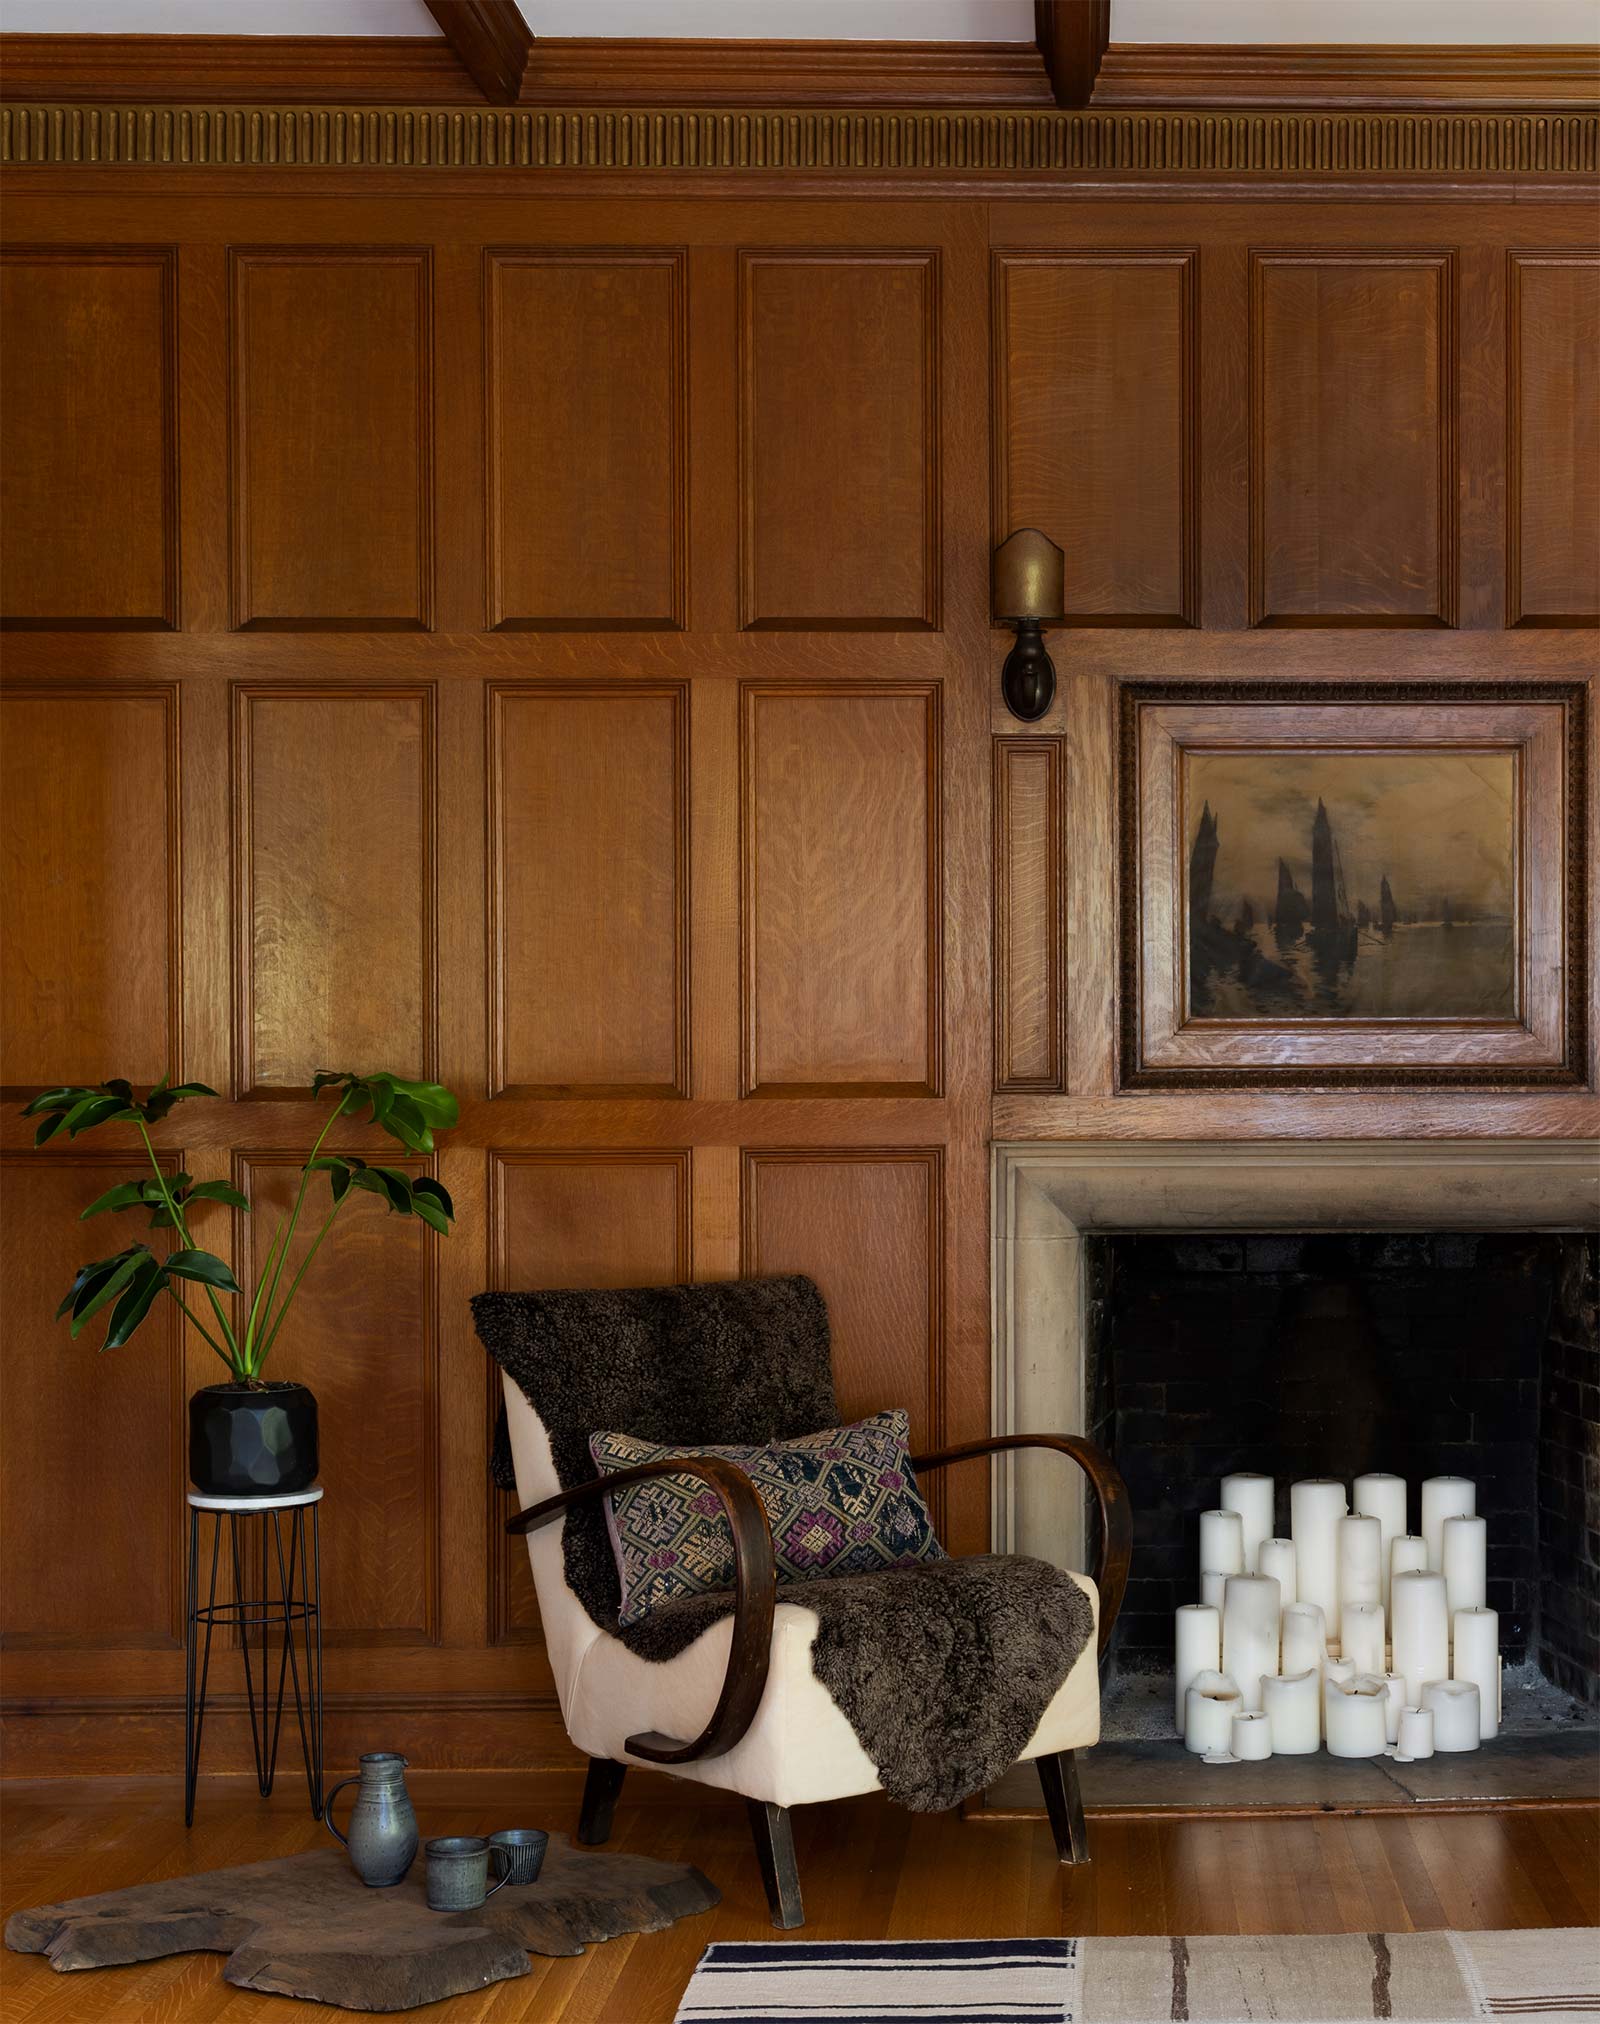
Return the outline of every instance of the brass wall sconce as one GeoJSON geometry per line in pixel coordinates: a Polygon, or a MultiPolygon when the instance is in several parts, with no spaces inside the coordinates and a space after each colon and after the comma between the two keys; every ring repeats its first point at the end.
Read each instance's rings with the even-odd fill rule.
{"type": "Polygon", "coordinates": [[[1064,553],[1039,530],[1026,528],[1014,531],[993,553],[993,616],[1015,627],[1017,640],[1002,670],[1002,694],[1009,711],[1021,720],[1031,722],[1043,717],[1053,701],[1056,683],[1055,669],[1042,641],[1042,626],[1061,621],[1064,595],[1064,553]]]}

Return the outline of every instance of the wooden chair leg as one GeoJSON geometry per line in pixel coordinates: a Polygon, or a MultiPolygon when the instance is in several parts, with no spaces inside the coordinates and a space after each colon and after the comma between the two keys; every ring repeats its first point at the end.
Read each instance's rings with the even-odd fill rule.
{"type": "Polygon", "coordinates": [[[627,1765],[608,1759],[590,1758],[581,1805],[577,1839],[582,1846],[603,1845],[610,1837],[614,1807],[625,1777],[627,1765]]]}
{"type": "Polygon", "coordinates": [[[747,1807],[773,1926],[786,1930],[800,1927],[805,1922],[793,1841],[791,1815],[787,1808],[750,1798],[747,1807]]]}
{"type": "Polygon", "coordinates": [[[1089,1861],[1086,1826],[1074,1753],[1066,1751],[1035,1759],[1053,1836],[1061,1863],[1081,1864],[1089,1861]]]}

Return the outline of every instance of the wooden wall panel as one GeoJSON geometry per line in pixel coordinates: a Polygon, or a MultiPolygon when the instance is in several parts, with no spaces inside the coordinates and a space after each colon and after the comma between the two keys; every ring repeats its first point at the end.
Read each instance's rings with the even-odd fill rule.
{"type": "MultiPolygon", "coordinates": [[[[435,1238],[418,1220],[389,1213],[374,1196],[353,1190],[340,1209],[336,1226],[310,1268],[272,1353],[268,1374],[309,1384],[318,1401],[321,1480],[329,1496],[321,1541],[324,1642],[331,1645],[424,1645],[438,1641],[441,1555],[438,1426],[439,1348],[435,1238]]],[[[236,1252],[249,1283],[270,1236],[291,1210],[307,1149],[236,1154],[233,1182],[250,1200],[252,1214],[237,1217],[236,1252]]],[[[284,1265],[285,1280],[297,1272],[332,1206],[326,1174],[314,1176],[300,1229],[284,1265]]],[[[414,1174],[433,1173],[435,1163],[402,1157],[390,1143],[376,1158],[414,1174]]]]}
{"type": "Polygon", "coordinates": [[[1456,526],[1454,256],[1449,252],[1306,251],[1251,255],[1251,618],[1258,625],[1450,625],[1455,620],[1456,526]]]}
{"type": "Polygon", "coordinates": [[[117,1075],[148,1083],[181,1068],[180,1020],[178,693],[175,685],[132,686],[9,684],[0,708],[0,1073],[8,1090],[20,1091],[117,1075]]]}
{"type": "Polygon", "coordinates": [[[0,512],[6,531],[0,551],[0,624],[95,629],[160,629],[178,624],[176,365],[176,250],[167,247],[15,248],[0,258],[0,345],[6,368],[0,379],[0,512]]]}
{"type": "Polygon", "coordinates": [[[934,251],[852,252],[743,251],[740,256],[741,622],[756,629],[915,630],[938,628],[940,622],[939,255],[934,251]]]}
{"type": "Polygon", "coordinates": [[[687,444],[686,257],[682,251],[494,251],[485,256],[490,626],[555,630],[678,630],[687,624],[687,444]]]}
{"type": "Polygon", "coordinates": [[[942,695],[933,684],[836,683],[827,685],[744,686],[741,766],[745,1089],[758,1094],[937,1094],[942,1080],[942,695]]]}
{"type": "Polygon", "coordinates": [[[1600,257],[1585,252],[1512,253],[1509,263],[1509,388],[1507,613],[1509,624],[1593,626],[1600,622],[1600,257]]]}
{"type": "Polygon", "coordinates": [[[232,255],[233,623],[241,628],[426,629],[433,621],[433,527],[432,255],[427,249],[236,248],[232,255]]]}
{"type": "Polygon", "coordinates": [[[689,705],[687,685],[521,684],[494,686],[490,700],[491,1094],[527,1096],[689,1095],[688,746],[689,705]]]}
{"type": "MultiPolygon", "coordinates": [[[[81,1223],[79,1211],[116,1183],[147,1170],[142,1152],[58,1151],[7,1154],[0,1161],[5,1297],[0,1302],[6,1401],[6,1468],[0,1472],[0,1642],[9,1650],[171,1649],[181,1638],[182,1613],[184,1368],[177,1307],[163,1299],[131,1346],[102,1355],[103,1316],[93,1321],[75,1343],[51,1317],[79,1266],[135,1240],[137,1224],[116,1215],[81,1223]]],[[[171,1154],[166,1169],[177,1172],[182,1155],[171,1154]]]]}
{"type": "Polygon", "coordinates": [[[1194,449],[1197,334],[1195,308],[1198,254],[1180,252],[1001,254],[993,265],[993,543],[1020,527],[1037,527],[1063,549],[1066,559],[1064,609],[1073,625],[1198,623],[1198,462],[1194,449]]]}
{"type": "Polygon", "coordinates": [[[1064,741],[1057,737],[1003,737],[994,742],[994,816],[995,1088],[1007,1092],[1055,1092],[1065,1087],[1064,997],[1065,767],[1064,741]]]}
{"type": "Polygon", "coordinates": [[[237,1093],[308,1089],[314,1074],[325,1067],[430,1074],[435,1058],[436,934],[434,875],[434,692],[431,685],[321,685],[236,686],[233,698],[233,785],[236,1067],[237,1093]]]}
{"type": "MultiPolygon", "coordinates": [[[[686,1283],[692,1276],[690,1154],[686,1151],[555,1150],[492,1153],[490,1169],[490,1284],[504,1290],[542,1290],[572,1287],[608,1288],[686,1283]]],[[[515,1507],[514,1498],[492,1491],[489,1498],[490,1638],[495,1643],[529,1642],[538,1639],[538,1615],[524,1541],[505,1536],[502,1526],[515,1507]]],[[[500,1403],[499,1372],[490,1367],[486,1394],[491,1425],[500,1403]]]]}

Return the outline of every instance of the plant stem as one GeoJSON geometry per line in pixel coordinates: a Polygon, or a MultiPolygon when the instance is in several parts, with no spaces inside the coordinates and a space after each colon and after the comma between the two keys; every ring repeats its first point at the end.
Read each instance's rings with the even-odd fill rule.
{"type": "Polygon", "coordinates": [[[218,1343],[193,1311],[177,1292],[170,1278],[165,1281],[166,1289],[191,1323],[217,1355],[221,1358],[236,1378],[241,1375],[237,1364],[218,1343]]]}
{"type": "MultiPolygon", "coordinates": [[[[195,1249],[184,1219],[161,1168],[144,1119],[140,1117],[136,1121],[174,1229],[181,1238],[185,1249],[195,1249]]],[[[206,1290],[215,1316],[227,1343],[236,1372],[241,1368],[237,1339],[213,1288],[207,1286],[206,1290]]]]}
{"type": "Polygon", "coordinates": [[[291,1285],[275,1321],[271,1319],[273,1302],[290,1242],[297,1227],[308,1187],[312,1166],[326,1137],[342,1113],[343,1100],[336,1106],[316,1140],[301,1171],[300,1183],[284,1240],[277,1253],[261,1316],[262,1344],[258,1351],[251,1343],[251,1376],[258,1375],[279,1326],[308,1263],[327,1228],[326,1224],[291,1285]]]}
{"type": "Polygon", "coordinates": [[[287,1236],[287,1224],[280,1218],[258,1272],[256,1290],[251,1302],[247,1318],[243,1346],[243,1355],[247,1369],[253,1358],[264,1294],[267,1288],[268,1276],[277,1255],[287,1236]]]}
{"type": "Polygon", "coordinates": [[[294,1297],[300,1283],[343,1205],[341,1201],[335,1203],[327,1218],[311,1244],[287,1291],[262,1345],[257,1364],[258,1370],[265,1361],[294,1297]]]}

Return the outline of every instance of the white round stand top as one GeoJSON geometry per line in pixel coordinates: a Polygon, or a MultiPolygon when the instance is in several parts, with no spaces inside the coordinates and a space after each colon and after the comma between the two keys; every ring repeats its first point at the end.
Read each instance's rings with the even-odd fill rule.
{"type": "Polygon", "coordinates": [[[187,1492],[187,1503],[191,1508],[238,1513],[285,1509],[313,1504],[323,1497],[323,1486],[317,1485],[303,1491],[255,1496],[235,1496],[213,1495],[192,1490],[187,1492]]]}

